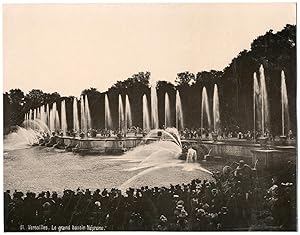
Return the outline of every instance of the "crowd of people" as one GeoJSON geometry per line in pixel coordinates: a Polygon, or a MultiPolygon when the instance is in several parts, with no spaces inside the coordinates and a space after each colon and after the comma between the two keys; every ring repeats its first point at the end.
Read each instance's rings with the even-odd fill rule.
{"type": "Polygon", "coordinates": [[[194,179],[190,183],[156,187],[129,188],[125,193],[116,188],[91,191],[89,189],[64,190],[62,196],[54,192],[42,192],[38,194],[31,192],[24,193],[17,191],[12,193],[8,190],[4,194],[5,231],[18,231],[24,229],[29,225],[61,226],[74,225],[94,225],[106,230],[124,230],[191,231],[258,230],[295,230],[296,210],[296,193],[295,170],[292,163],[276,176],[273,175],[269,177],[262,176],[242,160],[235,166],[225,166],[222,170],[213,174],[214,180],[206,180],[194,179]]]}

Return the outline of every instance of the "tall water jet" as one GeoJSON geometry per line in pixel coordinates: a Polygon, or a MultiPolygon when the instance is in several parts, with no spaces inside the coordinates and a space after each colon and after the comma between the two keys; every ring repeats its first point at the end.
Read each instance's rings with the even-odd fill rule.
{"type": "Polygon", "coordinates": [[[183,113],[182,108],[181,99],[178,89],[176,92],[176,128],[177,130],[181,130],[184,129],[183,120],[183,113]]]}
{"type": "Polygon", "coordinates": [[[156,85],[153,83],[151,86],[151,124],[153,129],[157,129],[159,127],[158,110],[157,96],[156,85]]]}
{"type": "Polygon", "coordinates": [[[112,127],[112,120],[111,116],[110,107],[108,96],[109,95],[105,94],[105,129],[111,129],[112,127]]]}
{"type": "Polygon", "coordinates": [[[35,120],[37,117],[37,110],[35,108],[33,112],[33,118],[34,116],[33,120],[35,120]]]}
{"type": "Polygon", "coordinates": [[[38,107],[37,110],[37,119],[41,119],[40,107],[38,107]]]}
{"type": "Polygon", "coordinates": [[[25,123],[25,128],[27,129],[28,113],[25,113],[24,121],[25,123]]]}
{"type": "Polygon", "coordinates": [[[260,77],[260,84],[261,102],[261,124],[262,134],[263,136],[265,132],[268,127],[269,121],[269,115],[268,98],[267,91],[263,65],[261,65],[259,69],[260,77]]]}
{"type": "Polygon", "coordinates": [[[125,102],[125,129],[132,127],[132,118],[131,107],[128,95],[126,93],[125,102]]]}
{"type": "MultiPolygon", "coordinates": [[[[32,114],[32,120],[35,120],[36,118],[36,109],[33,109],[32,114]]],[[[33,126],[30,128],[36,129],[35,125],[31,125],[33,126]]]]}
{"type": "Polygon", "coordinates": [[[81,96],[80,101],[81,113],[80,111],[81,115],[81,125],[80,129],[85,132],[87,131],[86,124],[85,110],[84,107],[85,106],[84,103],[84,98],[85,97],[81,96]]]}
{"type": "Polygon", "coordinates": [[[213,120],[214,128],[214,132],[217,132],[219,128],[220,121],[219,106],[219,99],[218,88],[217,84],[214,85],[213,102],[213,120]]]}
{"type": "Polygon", "coordinates": [[[287,132],[289,129],[289,115],[288,100],[286,83],[284,71],[281,71],[281,102],[282,120],[282,136],[286,136],[287,132]],[[287,127],[287,131],[285,130],[287,127]]]}
{"type": "Polygon", "coordinates": [[[56,112],[57,110],[56,103],[53,103],[52,108],[50,112],[50,129],[52,132],[56,130],[56,125],[55,127],[56,121],[56,112]]]}
{"type": "Polygon", "coordinates": [[[74,98],[73,101],[73,131],[77,133],[79,132],[79,122],[78,113],[77,98],[74,98]]]}
{"type": "Polygon", "coordinates": [[[46,106],[47,105],[43,105],[41,108],[41,120],[49,129],[49,127],[47,123],[47,114],[45,110],[46,106]]]}
{"type": "Polygon", "coordinates": [[[89,105],[88,97],[89,96],[85,95],[85,107],[84,107],[86,119],[86,127],[88,130],[92,128],[91,117],[89,105]]]}
{"type": "Polygon", "coordinates": [[[150,131],[151,127],[150,126],[150,122],[149,113],[148,106],[148,102],[146,94],[144,94],[143,97],[143,130],[150,131]]]}
{"type": "Polygon", "coordinates": [[[171,120],[170,105],[169,96],[167,92],[165,94],[165,124],[164,122],[165,128],[170,127],[171,127],[171,120]]]}
{"type": "Polygon", "coordinates": [[[32,109],[29,110],[29,115],[28,120],[34,119],[32,117],[32,109]]]}
{"type": "Polygon", "coordinates": [[[50,113],[49,104],[47,104],[46,107],[46,123],[49,128],[50,128],[50,113]]]}
{"type": "Polygon", "coordinates": [[[123,103],[121,94],[119,94],[119,101],[118,105],[119,119],[118,118],[119,122],[119,129],[120,131],[124,129],[124,114],[123,103]]]}
{"type": "Polygon", "coordinates": [[[55,115],[55,130],[60,130],[61,129],[60,126],[60,120],[58,110],[56,110],[55,115]]]}
{"type": "Polygon", "coordinates": [[[256,73],[254,71],[253,78],[253,129],[254,141],[256,137],[256,122],[259,120],[260,116],[261,115],[256,115],[259,109],[256,107],[259,107],[259,100],[260,90],[258,82],[256,73]]]}
{"type": "Polygon", "coordinates": [[[203,87],[202,92],[201,110],[201,134],[204,126],[204,114],[206,115],[208,124],[208,128],[210,128],[211,124],[210,112],[209,111],[209,106],[207,92],[205,87],[203,87]]]}
{"type": "Polygon", "coordinates": [[[66,107],[65,100],[63,100],[61,104],[61,128],[65,137],[67,130],[67,124],[66,111],[66,107]]]}

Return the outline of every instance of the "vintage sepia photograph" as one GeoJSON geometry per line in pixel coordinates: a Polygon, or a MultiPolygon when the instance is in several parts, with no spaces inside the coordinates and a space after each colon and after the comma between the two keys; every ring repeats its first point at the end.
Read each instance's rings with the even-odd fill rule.
{"type": "Polygon", "coordinates": [[[4,232],[129,231],[297,231],[297,117],[296,113],[297,95],[296,3],[186,3],[44,4],[3,4],[3,211],[4,232]]]}

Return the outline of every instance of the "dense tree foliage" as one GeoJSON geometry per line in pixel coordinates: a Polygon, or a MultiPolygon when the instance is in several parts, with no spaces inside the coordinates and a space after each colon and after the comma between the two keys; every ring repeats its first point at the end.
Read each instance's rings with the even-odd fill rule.
{"type": "MultiPolygon", "coordinates": [[[[257,38],[252,42],[250,50],[242,50],[223,71],[202,71],[195,74],[188,71],[178,73],[175,79],[175,84],[165,81],[157,81],[157,88],[159,120],[160,126],[164,125],[165,91],[169,94],[172,120],[175,126],[175,105],[176,89],[181,95],[185,127],[200,127],[201,93],[204,86],[207,90],[211,109],[214,85],[218,85],[220,105],[220,118],[222,127],[247,129],[251,130],[253,126],[253,72],[259,73],[259,65],[264,65],[270,110],[271,126],[271,132],[278,135],[280,131],[278,125],[281,121],[280,89],[281,79],[281,69],[285,72],[288,94],[289,108],[291,120],[291,127],[295,132],[296,126],[296,26],[286,25],[284,29],[276,33],[271,30],[264,35],[257,38]]],[[[150,104],[150,72],[140,72],[122,81],[118,81],[105,92],[100,92],[95,88],[86,89],[82,91],[82,95],[87,95],[91,112],[92,124],[95,129],[104,128],[104,98],[106,93],[109,98],[114,128],[118,128],[118,95],[122,95],[124,105],[126,93],[130,99],[133,122],[134,126],[142,126],[142,97],[145,93],[150,104]]],[[[50,94],[34,89],[25,95],[20,89],[14,89],[4,94],[4,124],[5,130],[14,125],[20,125],[24,119],[24,114],[32,108],[36,108],[44,104],[49,104],[51,109],[53,102],[58,102],[58,109],[60,112],[60,100],[66,99],[68,124],[71,128],[73,124],[72,116],[74,97],[62,97],[57,93],[50,94]]],[[[80,103],[78,107],[80,111],[80,103]]]]}

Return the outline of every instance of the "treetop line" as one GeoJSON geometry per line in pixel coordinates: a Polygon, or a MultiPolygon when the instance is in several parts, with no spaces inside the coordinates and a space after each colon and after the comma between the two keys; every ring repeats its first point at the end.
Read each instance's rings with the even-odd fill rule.
{"type": "MultiPolygon", "coordinates": [[[[178,73],[174,84],[166,81],[158,81],[156,85],[157,89],[158,103],[159,123],[164,123],[164,96],[167,91],[169,95],[171,107],[175,107],[176,89],[181,95],[185,126],[190,128],[199,126],[202,87],[206,87],[210,103],[212,103],[212,96],[215,83],[219,86],[220,117],[223,127],[247,129],[252,129],[253,123],[252,107],[253,103],[253,73],[258,71],[261,64],[265,67],[266,85],[269,97],[271,132],[278,135],[281,131],[276,127],[281,121],[280,90],[281,80],[281,70],[285,73],[290,115],[291,129],[296,130],[296,25],[286,25],[283,30],[276,33],[271,30],[264,35],[257,38],[251,43],[251,49],[240,52],[223,71],[204,71],[194,74],[189,71],[178,73]]],[[[118,95],[128,95],[132,105],[131,109],[133,118],[133,125],[142,127],[142,97],[145,93],[150,98],[150,72],[140,72],[123,81],[118,81],[105,92],[99,92],[96,88],[84,89],[81,94],[89,96],[92,124],[95,129],[104,128],[104,97],[106,93],[110,100],[113,123],[117,123],[118,115],[118,95]]],[[[65,100],[67,112],[72,112],[72,104],[73,96],[62,97],[56,92],[49,94],[35,88],[25,95],[20,89],[13,89],[4,94],[4,121],[5,133],[12,126],[21,124],[24,120],[25,114],[30,110],[46,104],[51,104],[65,100]]],[[[72,115],[68,116],[68,126],[73,126],[72,115]]],[[[170,111],[175,113],[175,108],[170,111]]],[[[58,105],[58,111],[60,111],[60,105],[58,105]]]]}

